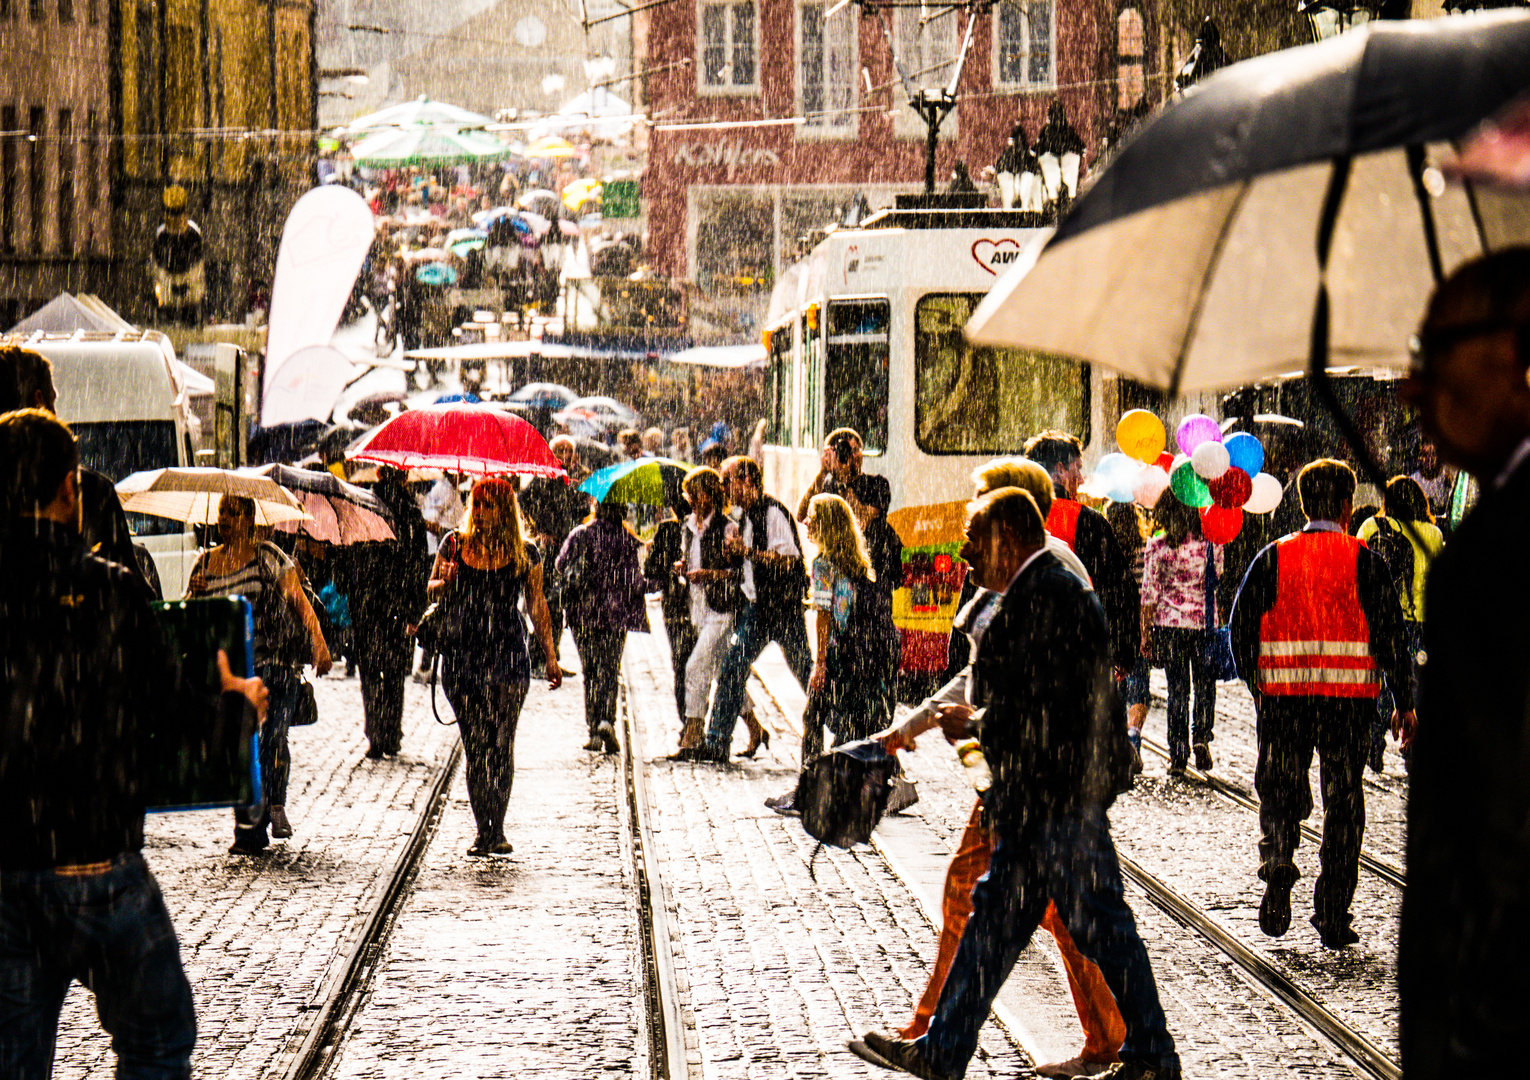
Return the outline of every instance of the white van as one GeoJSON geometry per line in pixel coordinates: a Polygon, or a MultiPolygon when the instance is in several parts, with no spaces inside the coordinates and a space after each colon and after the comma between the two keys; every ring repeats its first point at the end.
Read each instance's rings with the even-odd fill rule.
{"type": "MultiPolygon", "coordinates": [[[[115,331],[115,333],[78,331],[71,334],[34,333],[0,340],[35,350],[50,359],[57,396],[56,412],[76,434],[83,463],[117,482],[137,470],[194,465],[197,426],[192,417],[184,379],[170,342],[159,331],[115,331]]],[[[129,524],[135,536],[152,554],[166,600],[183,597],[197,549],[196,535],[187,525],[162,516],[128,513],[129,524]]]]}

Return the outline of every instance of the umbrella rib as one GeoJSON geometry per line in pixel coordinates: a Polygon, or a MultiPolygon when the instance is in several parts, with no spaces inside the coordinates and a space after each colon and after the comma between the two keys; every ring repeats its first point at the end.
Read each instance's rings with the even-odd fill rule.
{"type": "Polygon", "coordinates": [[[1444,274],[1438,239],[1437,226],[1433,212],[1429,194],[1424,184],[1423,175],[1425,163],[1425,151],[1421,144],[1413,143],[1405,147],[1405,159],[1413,189],[1420,209],[1425,245],[1434,281],[1437,285],[1443,280],[1444,274]]]}
{"type": "Polygon", "coordinates": [[[1186,322],[1185,332],[1177,355],[1168,390],[1170,398],[1177,397],[1190,346],[1207,300],[1207,285],[1221,257],[1233,224],[1251,185],[1251,181],[1243,181],[1233,203],[1225,216],[1198,287],[1192,312],[1186,322]]]}

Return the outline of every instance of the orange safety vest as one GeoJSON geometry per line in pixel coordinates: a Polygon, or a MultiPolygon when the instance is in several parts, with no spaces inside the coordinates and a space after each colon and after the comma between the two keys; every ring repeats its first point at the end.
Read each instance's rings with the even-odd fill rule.
{"type": "Polygon", "coordinates": [[[1262,617],[1257,667],[1260,689],[1271,696],[1314,696],[1376,698],[1380,691],[1378,668],[1371,652],[1369,625],[1359,599],[1357,580],[1357,557],[1363,543],[1343,533],[1315,531],[1289,535],[1276,543],[1277,584],[1275,605],[1262,617]]]}
{"type": "Polygon", "coordinates": [[[1078,520],[1083,506],[1075,501],[1056,497],[1053,502],[1046,521],[1046,531],[1061,540],[1072,550],[1075,546],[1075,539],[1078,520]]]}

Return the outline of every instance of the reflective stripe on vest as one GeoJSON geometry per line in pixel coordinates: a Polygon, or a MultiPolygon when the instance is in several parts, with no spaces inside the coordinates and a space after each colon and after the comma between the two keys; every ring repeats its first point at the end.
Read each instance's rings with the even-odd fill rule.
{"type": "Polygon", "coordinates": [[[1053,502],[1046,521],[1046,530],[1066,544],[1070,549],[1074,549],[1077,524],[1082,508],[1081,504],[1075,501],[1056,497],[1053,502]]]}
{"type": "Polygon", "coordinates": [[[1294,534],[1276,542],[1277,582],[1275,605],[1261,618],[1258,680],[1262,692],[1276,696],[1376,697],[1380,689],[1376,664],[1371,654],[1369,627],[1359,599],[1356,570],[1361,542],[1342,533],[1318,531],[1294,534]]]}

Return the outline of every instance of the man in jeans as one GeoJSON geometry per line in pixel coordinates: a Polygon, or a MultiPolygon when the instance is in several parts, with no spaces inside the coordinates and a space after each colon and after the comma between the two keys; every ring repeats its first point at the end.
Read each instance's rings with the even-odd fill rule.
{"type": "MultiPolygon", "coordinates": [[[[744,558],[741,591],[744,598],[718,680],[705,744],[676,755],[678,760],[727,762],[735,724],[746,699],[746,685],[752,666],[770,640],[779,643],[798,682],[806,692],[814,661],[808,642],[803,604],[808,583],[797,527],[785,505],[763,492],[760,466],[749,457],[735,456],[724,461],[721,473],[729,499],[744,512],[738,533],[725,541],[726,553],[744,558]]],[[[813,741],[813,732],[806,733],[804,761],[813,741]]],[[[817,733],[817,752],[822,746],[822,730],[817,733]]]]}
{"type": "Polygon", "coordinates": [[[140,581],[128,570],[88,554],[78,533],[78,455],[70,429],[43,410],[29,409],[0,415],[0,556],[7,571],[0,578],[0,819],[8,824],[0,833],[0,1075],[9,1080],[44,1080],[51,1070],[59,1013],[72,980],[89,986],[118,1058],[118,1078],[189,1078],[196,1017],[174,930],[157,884],[142,858],[144,803],[137,784],[143,772],[143,740],[152,725],[175,725],[177,711],[196,724],[217,708],[242,721],[247,707],[263,713],[267,694],[260,680],[235,678],[220,651],[221,699],[216,700],[183,683],[140,581]]]}

